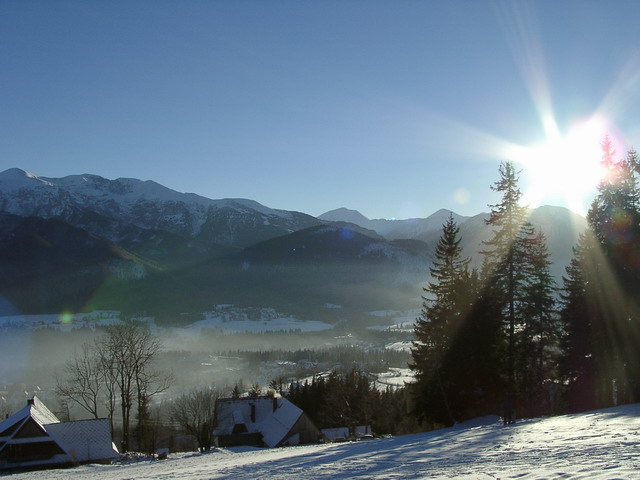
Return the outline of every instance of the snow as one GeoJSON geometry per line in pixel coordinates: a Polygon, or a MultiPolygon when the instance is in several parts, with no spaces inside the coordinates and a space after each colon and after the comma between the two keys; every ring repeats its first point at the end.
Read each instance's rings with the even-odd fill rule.
{"type": "Polygon", "coordinates": [[[250,433],[262,433],[264,443],[269,446],[274,447],[282,442],[303,413],[301,409],[282,397],[260,397],[256,398],[224,399],[217,404],[217,418],[219,423],[214,433],[218,435],[231,435],[235,424],[244,424],[250,433]],[[254,417],[255,421],[252,421],[252,410],[254,417]]]}
{"type": "Polygon", "coordinates": [[[270,224],[269,219],[280,219],[286,221],[294,221],[294,214],[288,211],[269,208],[255,201],[246,199],[211,199],[192,193],[180,193],[150,180],[145,181],[131,178],[121,178],[110,180],[93,174],[72,175],[60,178],[39,177],[19,169],[15,168],[0,172],[0,192],[7,196],[3,200],[3,211],[19,215],[35,215],[45,217],[52,217],[62,215],[66,209],[76,206],[90,207],[99,213],[121,218],[144,228],[158,228],[157,221],[161,221],[165,224],[186,227],[190,223],[194,234],[198,233],[201,227],[207,220],[209,213],[218,209],[230,208],[240,213],[258,214],[264,216],[265,226],[270,224]]]}
{"type": "Polygon", "coordinates": [[[411,370],[407,368],[400,368],[392,367],[386,372],[377,375],[375,384],[378,389],[383,390],[389,387],[394,388],[400,388],[404,387],[409,383],[413,383],[415,380],[415,376],[411,370]]]}
{"type": "Polygon", "coordinates": [[[288,219],[292,218],[291,212],[284,210],[276,209],[272,209],[261,204],[253,200],[246,199],[240,198],[235,198],[225,200],[230,203],[230,206],[234,206],[241,205],[247,208],[258,212],[268,217],[278,217],[288,219]]]}
{"type": "Polygon", "coordinates": [[[405,332],[412,332],[414,329],[414,324],[420,313],[421,309],[411,309],[413,310],[401,311],[390,310],[386,311],[382,310],[369,312],[369,315],[374,317],[386,319],[393,324],[377,325],[368,327],[369,329],[376,330],[398,331],[405,332]]]}
{"type": "Polygon", "coordinates": [[[405,351],[409,352],[413,346],[413,342],[411,341],[398,341],[400,342],[395,342],[385,345],[385,348],[389,350],[400,351],[405,351]]]}
{"type": "Polygon", "coordinates": [[[325,479],[526,479],[640,479],[640,405],[636,404],[590,413],[524,421],[510,426],[502,426],[496,417],[487,417],[439,431],[350,443],[327,444],[271,449],[256,449],[252,448],[222,449],[206,454],[170,454],[168,460],[101,466],[89,465],[67,470],[57,470],[17,473],[10,476],[11,480],[46,480],[79,479],[90,480],[159,479],[208,480],[269,478],[286,480],[325,479]]]}
{"type": "Polygon", "coordinates": [[[215,310],[204,313],[205,319],[194,323],[180,330],[184,333],[194,333],[198,334],[204,329],[219,329],[228,333],[241,333],[245,332],[256,333],[299,330],[305,332],[318,331],[332,329],[333,326],[322,321],[306,320],[300,320],[289,315],[279,313],[271,308],[251,309],[253,308],[236,308],[232,305],[218,305],[215,310]]]}
{"type": "Polygon", "coordinates": [[[456,223],[461,224],[469,218],[457,214],[449,210],[442,209],[425,218],[411,218],[402,220],[392,219],[370,219],[361,214],[359,211],[342,208],[323,213],[318,218],[325,221],[336,222],[340,221],[352,223],[373,231],[388,239],[411,238],[416,238],[432,232],[441,230],[442,226],[447,220],[451,213],[456,223]]]}
{"type": "Polygon", "coordinates": [[[0,173],[0,190],[7,192],[11,192],[36,185],[42,184],[43,185],[51,185],[50,183],[40,178],[33,174],[17,168],[12,168],[0,173]]]}

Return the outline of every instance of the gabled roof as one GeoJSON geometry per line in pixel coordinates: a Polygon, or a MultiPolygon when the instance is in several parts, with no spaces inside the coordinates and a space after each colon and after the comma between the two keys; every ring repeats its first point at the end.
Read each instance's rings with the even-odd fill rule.
{"type": "Polygon", "coordinates": [[[9,430],[18,423],[22,424],[27,418],[33,418],[41,427],[48,424],[57,423],[61,422],[35,395],[32,400],[31,398],[22,409],[0,423],[0,438],[4,437],[3,433],[9,430]]]}
{"type": "Polygon", "coordinates": [[[28,399],[27,405],[13,415],[0,423],[0,467],[12,468],[53,465],[106,460],[116,458],[119,454],[111,439],[108,419],[98,419],[68,422],[61,422],[38,398],[28,399]],[[11,445],[22,445],[16,450],[7,447],[11,445]],[[25,447],[29,445],[29,453],[25,454],[25,447]]]}
{"type": "Polygon", "coordinates": [[[46,426],[47,431],[50,435],[75,461],[80,463],[98,459],[116,458],[119,454],[115,446],[112,441],[108,419],[104,418],[51,424],[46,426]]]}
{"type": "Polygon", "coordinates": [[[263,435],[263,440],[266,445],[270,447],[274,447],[280,444],[286,437],[300,417],[304,412],[294,404],[283,398],[278,398],[278,408],[258,426],[263,435]]]}
{"type": "Polygon", "coordinates": [[[282,397],[249,397],[218,399],[217,412],[218,426],[214,432],[215,435],[232,435],[235,425],[244,424],[248,433],[261,433],[265,444],[269,447],[276,447],[282,443],[304,412],[292,403],[282,397]]]}

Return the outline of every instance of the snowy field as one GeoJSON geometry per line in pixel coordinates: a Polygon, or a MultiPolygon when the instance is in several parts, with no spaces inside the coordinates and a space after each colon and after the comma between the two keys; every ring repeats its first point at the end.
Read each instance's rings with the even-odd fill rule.
{"type": "Polygon", "coordinates": [[[165,461],[143,461],[135,464],[103,466],[83,466],[75,469],[43,471],[10,475],[11,480],[51,480],[74,479],[97,480],[158,480],[181,479],[189,480],[248,479],[423,479],[440,478],[469,479],[640,479],[640,403],[592,413],[525,421],[506,427],[499,424],[495,418],[428,433],[352,443],[331,444],[273,449],[225,449],[202,455],[196,454],[173,455],[165,461]]]}
{"type": "Polygon", "coordinates": [[[393,310],[385,311],[377,311],[369,312],[369,315],[375,318],[385,319],[386,323],[382,325],[367,327],[373,330],[380,330],[406,332],[413,332],[415,322],[421,311],[420,309],[412,309],[414,310],[402,311],[397,311],[393,310]]]}
{"type": "Polygon", "coordinates": [[[405,387],[407,383],[413,383],[415,380],[415,376],[409,368],[399,368],[391,367],[388,371],[377,375],[377,378],[375,384],[378,389],[383,390],[388,387],[397,388],[405,387]]]}

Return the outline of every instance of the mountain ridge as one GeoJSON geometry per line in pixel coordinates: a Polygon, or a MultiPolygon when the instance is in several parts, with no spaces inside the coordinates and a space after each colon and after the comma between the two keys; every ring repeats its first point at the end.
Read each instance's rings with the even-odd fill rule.
{"type": "MultiPolygon", "coordinates": [[[[116,257],[98,255],[90,240],[76,240],[77,269],[72,268],[74,260],[65,249],[65,280],[71,285],[81,285],[87,272],[95,272],[93,284],[104,278],[104,283],[92,298],[93,306],[133,311],[205,309],[219,303],[228,303],[275,306],[313,319],[326,314],[322,306],[328,303],[345,305],[350,314],[407,306],[412,309],[420,302],[421,286],[428,278],[428,268],[444,224],[451,215],[459,225],[463,255],[471,257],[475,266],[480,263],[482,244],[490,235],[485,212],[468,218],[442,208],[427,217],[401,220],[369,219],[356,210],[341,208],[316,217],[294,211],[272,209],[250,199],[207,199],[194,194],[182,194],[149,180],[125,179],[109,180],[93,174],[71,175],[60,179],[37,176],[20,169],[10,169],[0,173],[0,213],[16,216],[10,221],[41,226],[45,230],[26,235],[22,241],[31,254],[24,256],[19,243],[11,243],[4,260],[15,271],[23,270],[45,287],[35,290],[23,281],[25,292],[5,287],[0,296],[11,293],[23,311],[30,311],[29,295],[40,295],[41,310],[65,303],[55,298],[56,272],[47,265],[33,260],[38,258],[53,262],[55,250],[46,246],[47,228],[68,232],[76,238],[94,238],[104,242],[103,250],[117,253],[116,257]],[[11,263],[10,257],[22,258],[22,264],[11,263]]],[[[546,206],[531,210],[532,223],[547,234],[555,277],[559,280],[569,262],[578,234],[587,222],[561,207],[546,206]]],[[[10,230],[0,231],[0,246],[10,241],[10,230]]],[[[66,309],[88,308],[71,300],[66,309]]]]}

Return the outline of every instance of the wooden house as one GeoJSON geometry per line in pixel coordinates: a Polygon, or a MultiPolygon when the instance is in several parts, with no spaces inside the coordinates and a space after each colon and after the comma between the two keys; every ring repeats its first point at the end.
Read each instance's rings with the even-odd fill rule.
{"type": "Polygon", "coordinates": [[[35,396],[28,400],[26,406],[0,423],[0,470],[45,468],[69,466],[77,464],[107,462],[120,455],[111,438],[108,419],[96,419],[66,422],[62,422],[35,396]]]}
{"type": "Polygon", "coordinates": [[[217,427],[214,431],[214,440],[216,445],[220,447],[238,446],[242,445],[274,447],[297,445],[309,443],[316,443],[323,438],[322,434],[319,430],[302,410],[281,396],[261,396],[257,397],[225,398],[217,400],[216,409],[217,427]]]}

